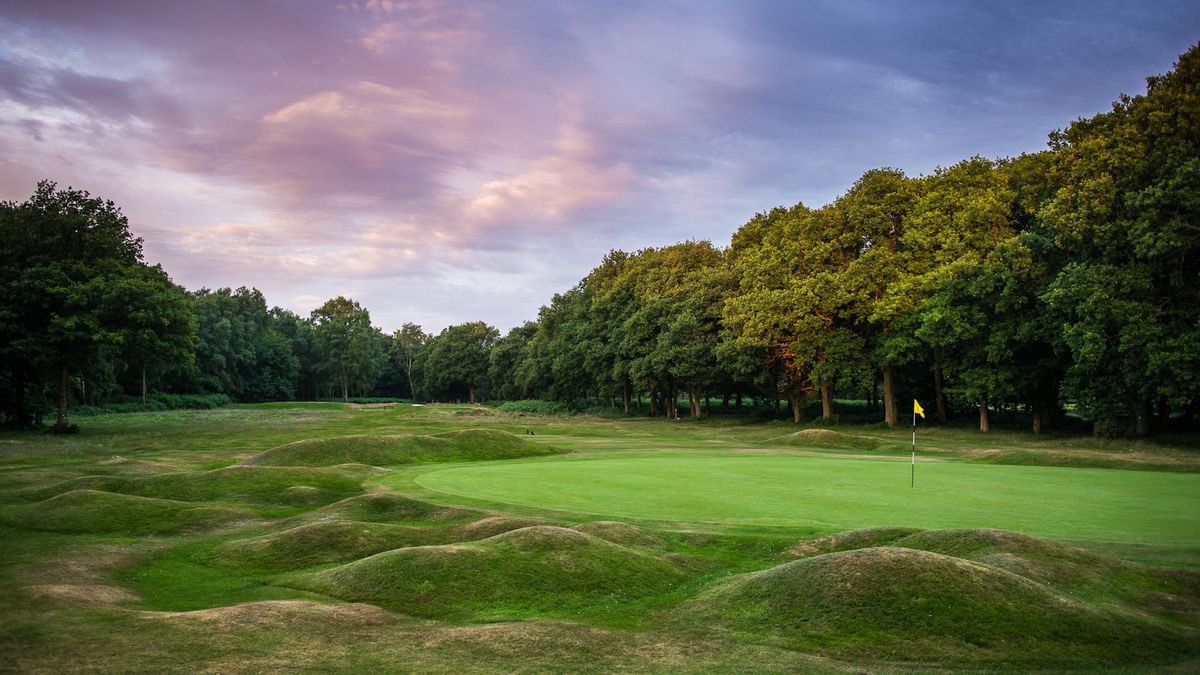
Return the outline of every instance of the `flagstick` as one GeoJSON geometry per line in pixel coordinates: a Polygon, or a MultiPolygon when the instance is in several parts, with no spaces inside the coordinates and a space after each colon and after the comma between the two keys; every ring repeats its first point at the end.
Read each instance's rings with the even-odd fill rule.
{"type": "Polygon", "coordinates": [[[915,429],[916,411],[914,405],[913,417],[912,440],[912,459],[911,468],[910,487],[915,487],[915,429]]]}

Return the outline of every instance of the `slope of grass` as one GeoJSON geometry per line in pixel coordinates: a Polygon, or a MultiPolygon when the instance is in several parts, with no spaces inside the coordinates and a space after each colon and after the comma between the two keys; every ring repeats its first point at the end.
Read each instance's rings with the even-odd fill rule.
{"type": "Polygon", "coordinates": [[[994,529],[949,529],[921,531],[903,528],[876,528],[842,533],[798,544],[789,551],[793,555],[808,557],[830,552],[851,550],[883,545],[926,551],[984,563],[1022,576],[1078,598],[1094,602],[1126,604],[1134,608],[1156,599],[1175,598],[1173,613],[1200,613],[1200,601],[1195,592],[1200,586],[1200,572],[1163,569],[1116,559],[1079,548],[1018,533],[994,529]]]}
{"type": "Polygon", "coordinates": [[[253,514],[240,510],[211,506],[198,506],[186,502],[134,496],[87,489],[69,491],[34,504],[0,507],[0,519],[11,524],[30,529],[72,533],[159,534],[204,530],[235,522],[253,520],[253,514]]]}
{"type": "Polygon", "coordinates": [[[771,438],[764,442],[767,445],[859,450],[875,450],[880,446],[880,442],[875,438],[847,433],[826,429],[815,429],[807,429],[771,438]]]}
{"type": "Polygon", "coordinates": [[[90,489],[191,502],[224,502],[310,506],[333,502],[362,492],[361,484],[363,480],[376,474],[377,470],[361,465],[346,465],[327,468],[235,466],[207,471],[176,472],[134,477],[106,476],[85,476],[48,488],[50,492],[90,489]]]}
{"type": "Polygon", "coordinates": [[[1019,575],[984,564],[935,553],[895,547],[872,547],[815,556],[720,582],[690,603],[683,612],[689,619],[747,635],[760,635],[798,648],[849,657],[886,654],[889,659],[919,663],[939,662],[1034,663],[1041,665],[1147,663],[1197,653],[1196,632],[1167,627],[1139,614],[1103,608],[1071,599],[1019,575]]]}
{"type": "Polygon", "coordinates": [[[431,435],[379,435],[347,436],[303,440],[270,449],[245,460],[246,465],[301,466],[329,466],[348,463],[358,463],[379,466],[386,466],[416,463],[495,460],[556,454],[562,451],[528,441],[508,432],[492,429],[470,429],[431,435]]]}
{"type": "Polygon", "coordinates": [[[442,506],[406,496],[388,492],[381,492],[355,496],[321,507],[310,512],[310,516],[322,518],[332,516],[353,520],[379,523],[416,521],[449,521],[462,520],[478,516],[481,512],[474,510],[442,506]]]}
{"type": "Polygon", "coordinates": [[[672,422],[632,418],[479,416],[466,406],[283,405],[89,417],[81,434],[69,437],[0,433],[0,650],[9,669],[27,672],[99,670],[112,672],[419,671],[728,671],[1089,670],[1111,667],[1140,672],[1161,665],[1186,673],[1200,667],[1200,574],[1100,557],[1097,549],[1133,559],[1198,566],[1196,489],[1184,473],[1200,465],[1195,446],[923,427],[925,447],[915,489],[908,488],[908,462],[885,461],[890,449],[908,445],[908,432],[848,424],[802,435],[788,422],[754,423],[738,417],[672,422]],[[476,437],[478,426],[532,444],[548,443],[575,453],[495,463],[516,472],[489,474],[486,466],[454,467],[479,479],[469,490],[425,491],[448,466],[422,460],[386,470],[364,466],[231,466],[262,450],[300,441],[357,437],[476,437]],[[1045,469],[1068,460],[1106,466],[1132,462],[1153,472],[1045,469]],[[820,442],[844,436],[876,440],[876,451],[820,442]],[[1012,527],[1056,537],[1058,542],[977,527],[1012,527]],[[1034,467],[985,465],[1006,453],[1034,467]],[[798,537],[869,527],[797,545],[798,537]],[[377,492],[379,481],[412,495],[377,492]],[[1013,636],[1027,622],[1033,637],[1013,636]]]}
{"type": "Polygon", "coordinates": [[[668,591],[683,579],[683,574],[669,562],[584,533],[559,527],[537,526],[518,529],[473,543],[397,549],[338,567],[293,579],[297,586],[351,601],[367,601],[417,616],[488,619],[524,617],[534,613],[547,616],[569,616],[582,612],[609,610],[631,600],[668,591]]]}
{"type": "Polygon", "coordinates": [[[214,564],[241,569],[270,570],[289,570],[327,563],[351,561],[383,551],[408,546],[434,543],[443,539],[437,529],[330,519],[308,523],[277,533],[226,542],[215,549],[210,559],[214,564]]]}

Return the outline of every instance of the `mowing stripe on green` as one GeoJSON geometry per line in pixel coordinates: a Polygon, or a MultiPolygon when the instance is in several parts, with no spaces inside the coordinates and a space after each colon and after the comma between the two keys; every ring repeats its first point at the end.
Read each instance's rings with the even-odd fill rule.
{"type": "Polygon", "coordinates": [[[1200,547],[1200,475],[1144,471],[930,462],[918,465],[916,488],[909,488],[909,464],[899,462],[801,456],[749,456],[676,455],[670,456],[566,461],[522,462],[441,469],[419,476],[416,483],[432,491],[510,504],[621,518],[747,525],[807,526],[835,531],[887,525],[927,528],[988,527],[1007,529],[1050,538],[1200,547]]]}

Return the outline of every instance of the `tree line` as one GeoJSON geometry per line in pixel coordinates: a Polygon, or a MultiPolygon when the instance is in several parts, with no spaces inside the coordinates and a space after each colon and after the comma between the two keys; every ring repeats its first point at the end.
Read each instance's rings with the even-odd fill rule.
{"type": "Polygon", "coordinates": [[[118,208],[81,192],[43,182],[29,201],[0,207],[0,385],[6,422],[25,424],[52,400],[64,425],[68,400],[84,402],[156,388],[164,391],[224,394],[242,401],[386,395],[436,400],[544,399],[580,406],[607,400],[628,413],[701,416],[702,401],[717,395],[725,404],[744,395],[788,402],[794,421],[802,421],[812,400],[824,418],[834,418],[834,397],[866,399],[890,426],[901,422],[898,402],[920,397],[938,421],[970,413],[987,432],[994,409],[1024,411],[1036,432],[1059,424],[1068,412],[1093,423],[1097,432],[1149,434],[1175,417],[1192,418],[1200,384],[1200,47],[1192,47],[1167,75],[1150,77],[1146,94],[1117,100],[1111,110],[1052,133],[1047,151],[997,160],[973,157],[917,178],[889,168],[868,171],[832,203],[813,209],[801,204],[757,214],[736,231],[728,248],[696,240],[634,252],[612,251],[578,285],[553,297],[536,318],[503,334],[481,322],[464,323],[430,336],[411,323],[389,335],[371,325],[368,311],[349,298],[332,299],[306,317],[273,307],[253,288],[187,291],[174,285],[160,267],[147,265],[118,208]]]}

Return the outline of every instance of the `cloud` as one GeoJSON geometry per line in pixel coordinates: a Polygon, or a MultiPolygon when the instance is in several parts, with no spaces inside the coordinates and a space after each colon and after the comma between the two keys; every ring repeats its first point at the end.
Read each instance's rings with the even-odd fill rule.
{"type": "Polygon", "coordinates": [[[578,209],[605,203],[620,197],[625,189],[634,179],[634,170],[626,163],[604,164],[596,162],[600,154],[593,136],[571,120],[562,125],[551,153],[533,160],[525,169],[510,176],[484,181],[467,205],[464,212],[471,222],[483,225],[499,223],[559,223],[578,209]]]}
{"type": "Polygon", "coordinates": [[[1164,71],[1195,38],[1200,6],[1030,2],[984,5],[907,2],[553,2],[482,3],[451,0],[358,0],[75,3],[14,0],[0,4],[0,199],[24,199],[43,176],[118,200],[145,241],[148,256],[189,287],[254,285],[303,313],[335,294],[354,292],[386,328],[414,319],[432,328],[478,318],[509,326],[536,315],[537,305],[576,282],[611,247],[636,248],[695,237],[722,242],[754,212],[802,199],[813,206],[835,197],[866,169],[889,163],[916,174],[973,154],[1013,153],[1042,147],[1047,130],[1105,108],[1120,91],[1138,92],[1146,74],[1164,71]]]}

